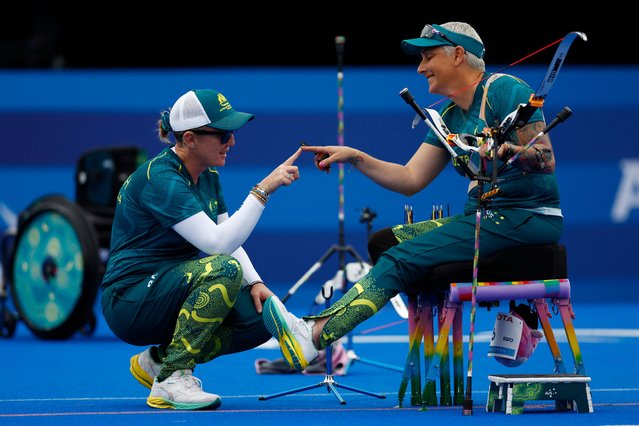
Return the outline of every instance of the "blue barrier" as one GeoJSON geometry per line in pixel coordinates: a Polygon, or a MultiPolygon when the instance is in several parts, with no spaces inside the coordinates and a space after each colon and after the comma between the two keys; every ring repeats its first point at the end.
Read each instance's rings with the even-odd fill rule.
{"type": "MultiPolygon", "coordinates": [[[[190,88],[216,87],[226,94],[236,109],[257,113],[257,119],[238,132],[236,145],[230,152],[228,165],[220,171],[225,186],[245,189],[232,193],[226,190],[229,207],[237,208],[252,185],[295,150],[302,139],[311,144],[336,144],[336,77],[333,69],[249,69],[130,71],[68,71],[0,72],[0,123],[5,141],[0,158],[0,202],[17,214],[39,195],[55,192],[75,196],[74,169],[78,157],[89,148],[136,144],[152,154],[163,148],[155,134],[155,121],[171,101],[190,88]]],[[[556,153],[566,227],[563,241],[568,248],[571,277],[615,276],[633,279],[638,275],[627,254],[634,250],[639,232],[639,154],[630,136],[639,111],[639,67],[573,67],[566,65],[546,102],[545,113],[548,121],[565,105],[573,109],[574,117],[551,132],[556,153]]],[[[337,238],[337,172],[326,175],[313,169],[310,155],[299,159],[303,180],[275,194],[254,234],[245,246],[266,277],[276,273],[279,280],[295,281],[337,238]],[[283,250],[271,250],[273,244],[283,250]]],[[[345,142],[389,161],[406,162],[419,144],[426,127],[411,129],[412,112],[397,94],[402,88],[409,87],[423,107],[440,99],[428,94],[425,80],[411,67],[345,69],[345,142]]],[[[433,204],[450,204],[452,214],[461,211],[466,181],[447,169],[442,177],[418,196],[409,198],[379,188],[356,172],[345,174],[346,239],[366,258],[364,225],[358,222],[361,209],[369,207],[379,214],[373,225],[375,229],[403,222],[403,204],[413,204],[416,220],[428,218],[433,204]]],[[[534,86],[544,76],[544,67],[517,67],[511,71],[534,86]]]]}

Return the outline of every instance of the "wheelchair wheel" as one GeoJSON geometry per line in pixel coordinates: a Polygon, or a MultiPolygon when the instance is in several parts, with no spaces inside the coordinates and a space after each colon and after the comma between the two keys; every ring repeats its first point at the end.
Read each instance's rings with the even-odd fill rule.
{"type": "Polygon", "coordinates": [[[97,236],[95,230],[82,209],[62,195],[47,195],[33,202],[19,217],[18,230],[10,263],[10,275],[11,295],[20,317],[35,335],[44,339],[66,339],[79,330],[94,330],[93,307],[99,282],[101,278],[97,236]]]}

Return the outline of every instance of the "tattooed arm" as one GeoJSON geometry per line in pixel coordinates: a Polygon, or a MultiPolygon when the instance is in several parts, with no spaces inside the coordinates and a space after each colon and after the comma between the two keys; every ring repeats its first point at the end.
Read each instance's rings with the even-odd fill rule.
{"type": "Polygon", "coordinates": [[[537,122],[530,123],[517,130],[512,141],[503,144],[500,148],[498,156],[502,161],[506,161],[521,151],[523,151],[517,159],[513,162],[513,166],[527,173],[553,173],[555,169],[555,160],[550,139],[547,134],[539,138],[535,144],[524,150],[525,145],[544,129],[545,124],[542,120],[537,122]]]}

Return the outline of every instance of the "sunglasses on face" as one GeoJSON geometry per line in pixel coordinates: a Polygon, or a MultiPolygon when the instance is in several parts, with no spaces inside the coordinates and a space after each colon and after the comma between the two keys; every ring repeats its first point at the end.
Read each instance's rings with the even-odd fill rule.
{"type": "Polygon", "coordinates": [[[235,131],[235,130],[216,131],[196,130],[189,130],[192,132],[199,135],[212,135],[221,136],[221,144],[225,144],[229,142],[231,135],[234,135],[235,131]]]}

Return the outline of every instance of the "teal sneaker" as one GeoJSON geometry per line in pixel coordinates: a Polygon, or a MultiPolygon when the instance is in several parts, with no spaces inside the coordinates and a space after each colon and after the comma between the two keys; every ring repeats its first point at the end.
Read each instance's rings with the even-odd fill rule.
{"type": "Polygon", "coordinates": [[[296,317],[285,309],[283,304],[277,296],[271,296],[264,302],[263,317],[263,321],[266,327],[269,331],[278,341],[284,358],[291,367],[298,371],[305,369],[318,355],[318,351],[314,346],[312,342],[312,326],[314,321],[305,321],[296,317]]]}

